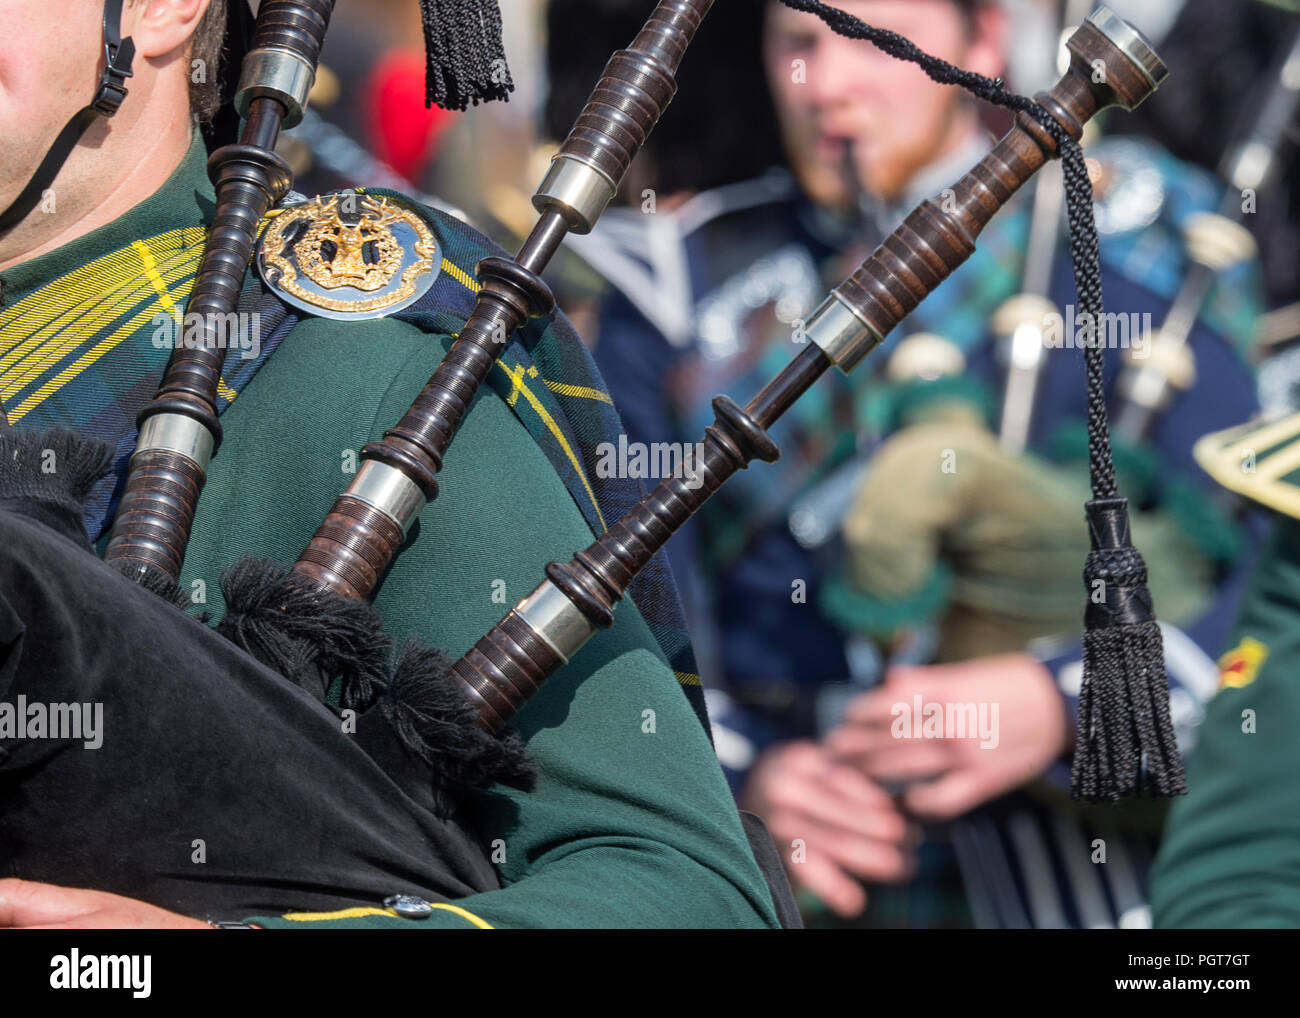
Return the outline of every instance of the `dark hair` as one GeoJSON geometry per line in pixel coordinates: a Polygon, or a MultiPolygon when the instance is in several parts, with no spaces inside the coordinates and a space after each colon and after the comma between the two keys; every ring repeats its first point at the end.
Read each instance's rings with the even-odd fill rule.
{"type": "MultiPolygon", "coordinates": [[[[679,92],[628,173],[630,193],[639,193],[641,183],[665,195],[684,190],[701,191],[755,177],[768,168],[785,164],[779,133],[762,61],[763,0],[727,0],[714,6],[685,55],[678,76],[679,92]]],[[[554,140],[562,140],[571,128],[610,55],[632,42],[652,5],[643,0],[552,0],[547,9],[547,57],[549,92],[544,110],[544,131],[554,140]]]]}
{"type": "Polygon", "coordinates": [[[210,122],[219,109],[221,101],[220,89],[221,85],[220,65],[225,39],[227,19],[227,0],[210,0],[209,6],[202,17],[191,39],[189,83],[190,112],[196,121],[202,124],[210,122]]]}

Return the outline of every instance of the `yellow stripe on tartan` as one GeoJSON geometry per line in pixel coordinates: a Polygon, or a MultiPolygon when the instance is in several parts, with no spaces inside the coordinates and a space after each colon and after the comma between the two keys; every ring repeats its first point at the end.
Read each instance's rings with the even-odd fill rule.
{"type": "MultiPolygon", "coordinates": [[[[6,309],[0,316],[0,372],[9,372],[20,363],[29,362],[33,354],[49,364],[51,347],[66,343],[70,333],[73,341],[93,335],[105,327],[133,300],[138,301],[148,289],[149,281],[142,276],[139,252],[132,248],[125,248],[64,276],[6,309]],[[44,351],[37,351],[46,340],[54,340],[44,351]],[[105,304],[107,298],[116,298],[112,304],[105,304]],[[9,329],[15,325],[21,326],[20,330],[9,329]]],[[[167,255],[165,265],[196,263],[199,251],[179,249],[167,255]]],[[[164,236],[175,239],[181,230],[164,236]]]]}
{"type": "MultiPolygon", "coordinates": [[[[20,318],[25,318],[24,324],[32,328],[45,326],[55,317],[64,313],[73,305],[114,292],[123,286],[122,269],[137,257],[137,252],[128,246],[83,265],[0,312],[0,332],[20,318]]],[[[185,249],[202,243],[207,232],[202,226],[171,231],[146,240],[153,251],[174,245],[177,253],[192,254],[197,261],[200,251],[189,252],[185,249]]],[[[133,272],[129,285],[136,282],[133,272]]]]}
{"type": "Polygon", "coordinates": [[[163,308],[174,316],[178,309],[158,271],[156,259],[147,244],[137,240],[131,245],[140,255],[146,275],[158,296],[163,308]]]}
{"type": "Polygon", "coordinates": [[[477,282],[474,278],[448,259],[444,257],[441,264],[442,269],[463,286],[477,293],[480,288],[477,282]]]}
{"type": "MultiPolygon", "coordinates": [[[[140,251],[147,275],[159,297],[159,301],[168,312],[178,316],[179,311],[157,270],[156,263],[151,251],[141,242],[137,241],[132,244],[140,251]]],[[[219,376],[217,388],[219,397],[232,404],[238,394],[223,378],[219,376]]],[[[267,224],[263,223],[263,230],[267,224]]]]}
{"type": "MultiPolygon", "coordinates": [[[[179,316],[179,308],[171,298],[171,295],[157,270],[156,262],[150,250],[137,240],[132,245],[139,249],[145,266],[146,274],[159,297],[159,303],[174,316],[179,316]]],[[[233,402],[238,394],[220,375],[217,384],[218,395],[229,403],[233,402]]]]}
{"type": "MultiPolygon", "coordinates": [[[[172,231],[109,254],[69,273],[0,313],[0,393],[8,401],[129,308],[140,302],[151,288],[169,309],[186,296],[192,286],[193,269],[201,256],[200,244],[207,233],[202,227],[172,231]],[[6,342],[5,329],[21,321],[23,332],[6,342]],[[165,249],[175,244],[159,261],[153,248],[165,249]],[[180,284],[173,294],[171,286],[180,284]]],[[[153,305],[105,338],[34,394],[19,402],[10,414],[16,421],[134,332],[154,312],[153,305]]]]}
{"type": "MultiPolygon", "coordinates": [[[[140,276],[136,256],[129,261],[116,263],[110,270],[116,278],[100,280],[93,276],[87,280],[74,282],[66,289],[60,289],[61,300],[44,302],[35,306],[33,314],[12,323],[22,327],[9,332],[10,339],[3,344],[4,354],[0,361],[0,369],[12,383],[16,380],[15,372],[21,367],[24,379],[32,374],[32,366],[56,361],[81,340],[96,333],[95,325],[102,327],[120,315],[123,309],[139,301],[149,287],[148,280],[140,276]],[[90,316],[89,328],[74,328],[86,315],[90,316]]],[[[62,280],[54,282],[51,287],[62,287],[62,280]]],[[[9,323],[0,324],[0,336],[9,323]]],[[[25,301],[13,306],[18,310],[25,301]]]]}
{"type": "MultiPolygon", "coordinates": [[[[518,394],[523,394],[555,437],[579,476],[596,510],[601,527],[605,529],[606,525],[595,495],[576,456],[555,421],[542,405],[523,383],[523,367],[519,364],[513,372],[498,359],[497,363],[511,380],[513,389],[507,398],[508,406],[516,406],[518,394]]],[[[598,389],[543,379],[544,384],[551,390],[564,395],[598,400],[613,405],[612,399],[598,389]]],[[[480,288],[473,277],[444,257],[442,261],[442,269],[468,289],[478,292],[480,288]]]]}
{"type": "MultiPolygon", "coordinates": [[[[354,907],[330,912],[313,913],[309,912],[288,913],[281,916],[284,920],[294,922],[316,922],[360,918],[375,915],[398,918],[398,913],[390,909],[381,909],[370,907],[354,907]]],[[[459,916],[479,929],[491,930],[495,928],[480,917],[458,906],[445,903],[433,903],[431,908],[449,911],[459,916]]]]}
{"type": "Polygon", "coordinates": [[[0,365],[0,398],[10,399],[100,331],[94,325],[103,326],[119,317],[127,308],[139,303],[148,289],[148,282],[137,279],[136,285],[97,300],[88,301],[75,317],[66,322],[57,320],[49,326],[29,336],[15,352],[19,354],[8,364],[0,365]],[[76,322],[89,313],[93,320],[88,329],[77,327],[76,322]]]}
{"type": "Polygon", "coordinates": [[[701,685],[700,676],[696,673],[674,672],[678,682],[683,685],[691,685],[696,686],[701,685]]]}
{"type": "Polygon", "coordinates": [[[554,381],[547,379],[543,379],[544,383],[550,390],[565,396],[590,399],[613,405],[613,400],[609,395],[595,388],[554,381]]]}
{"type": "Polygon", "coordinates": [[[135,332],[154,316],[153,307],[147,307],[132,318],[121,328],[97,344],[31,395],[17,404],[10,412],[10,420],[15,422],[40,404],[135,332]]]}
{"type": "MultiPolygon", "coordinates": [[[[150,304],[96,344],[34,392],[14,405],[12,419],[17,419],[41,404],[53,394],[150,321],[157,314],[155,304],[150,304]]],[[[9,401],[14,394],[25,388],[84,342],[87,335],[93,336],[97,330],[92,327],[102,319],[109,322],[120,315],[120,306],[138,303],[141,295],[137,292],[128,299],[118,299],[112,312],[87,316],[94,320],[86,323],[88,333],[79,328],[72,330],[72,341],[56,344],[57,355],[52,351],[39,358],[35,364],[25,364],[27,369],[18,375],[6,375],[0,385],[0,398],[9,401]]],[[[175,277],[183,290],[192,285],[192,265],[183,262],[167,269],[168,275],[175,277]]]]}
{"type": "Polygon", "coordinates": [[[608,529],[601,512],[599,504],[579,462],[558,424],[534,394],[529,390],[524,381],[525,370],[522,364],[517,364],[514,371],[506,367],[502,361],[498,360],[493,363],[503,370],[512,383],[511,398],[517,393],[523,395],[556,439],[571,464],[577,472],[597,514],[602,531],[608,529]]]}

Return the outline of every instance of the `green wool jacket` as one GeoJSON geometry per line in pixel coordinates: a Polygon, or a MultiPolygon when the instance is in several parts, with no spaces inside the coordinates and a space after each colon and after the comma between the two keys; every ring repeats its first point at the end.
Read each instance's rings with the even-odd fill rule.
{"type": "Polygon", "coordinates": [[[1220,660],[1220,689],[1209,703],[1187,766],[1188,795],[1173,804],[1152,875],[1151,902],[1157,928],[1300,928],[1300,657],[1300,470],[1300,418],[1299,414],[1279,421],[1267,421],[1205,436],[1196,446],[1197,461],[1220,483],[1280,512],[1271,540],[1264,548],[1227,651],[1220,660]]]}
{"type": "Polygon", "coordinates": [[[1221,688],[1209,704],[1187,767],[1188,796],[1173,805],[1152,878],[1152,908],[1157,928],[1300,928],[1300,738],[1300,521],[1283,519],[1264,557],[1228,652],[1221,661],[1221,688]]]}
{"type": "MultiPolygon", "coordinates": [[[[646,623],[630,600],[622,603],[614,627],[597,635],[519,714],[516,722],[541,773],[533,794],[495,786],[474,796],[467,807],[494,853],[503,888],[437,907],[429,919],[403,919],[381,905],[337,913],[247,917],[273,928],[598,927],[777,927],[775,910],[705,732],[646,623]]],[[[226,437],[210,468],[181,580],[186,589],[203,594],[214,618],[222,613],[218,576],[241,553],[293,562],[350,478],[361,447],[396,422],[437,366],[452,340],[395,320],[345,322],[308,318],[295,327],[221,416],[226,437]]],[[[487,387],[476,398],[444,462],[438,499],[426,508],[374,600],[388,631],[398,641],[412,634],[458,657],[542,580],[547,561],[567,559],[594,536],[566,487],[505,400],[487,387]]],[[[148,301],[117,338],[84,327],[74,347],[48,365],[22,365],[34,355],[22,301],[88,283],[74,274],[89,261],[114,256],[113,273],[99,273],[91,305],[102,307],[134,278],[158,277],[152,291],[162,306],[183,304],[193,283],[197,249],[214,202],[199,140],[160,192],[117,221],[62,248],[0,274],[0,395],[14,424],[82,424],[87,402],[130,391],[137,403],[152,394],[170,353],[151,344],[148,301]],[[101,380],[76,397],[50,380],[80,361],[101,380]],[[189,268],[166,237],[179,237],[189,268]]]]}

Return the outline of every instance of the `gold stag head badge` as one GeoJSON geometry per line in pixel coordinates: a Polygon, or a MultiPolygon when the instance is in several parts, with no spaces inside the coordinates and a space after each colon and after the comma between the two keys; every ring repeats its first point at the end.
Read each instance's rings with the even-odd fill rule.
{"type": "Polygon", "coordinates": [[[393,198],[343,191],[286,208],[274,213],[260,245],[257,264],[264,281],[289,303],[318,316],[337,318],[377,318],[408,306],[427,291],[439,274],[442,253],[429,225],[418,211],[393,198]]]}

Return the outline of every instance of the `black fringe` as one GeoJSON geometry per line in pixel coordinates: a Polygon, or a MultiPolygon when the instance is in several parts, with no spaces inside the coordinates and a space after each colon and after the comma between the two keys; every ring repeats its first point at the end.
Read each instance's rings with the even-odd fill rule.
{"type": "Polygon", "coordinates": [[[490,733],[477,726],[477,713],[452,676],[447,656],[412,639],[405,644],[390,673],[391,643],[381,630],[379,616],[368,603],[353,601],[297,577],[270,561],[244,556],[222,575],[221,587],[228,609],[217,631],[265,665],[322,700],[335,677],[342,678],[341,707],[383,716],[380,728],[367,722],[363,744],[380,765],[393,769],[394,780],[428,782],[436,806],[445,816],[455,809],[465,791],[497,782],[525,790],[533,788],[537,774],[521,739],[515,732],[490,733]],[[410,757],[392,756],[398,746],[410,757]]]}
{"type": "MultiPolygon", "coordinates": [[[[181,587],[161,570],[139,563],[128,561],[113,561],[110,566],[127,578],[148,590],[188,615],[193,605],[192,599],[181,587]]],[[[195,617],[200,622],[207,623],[209,615],[205,612],[195,617]]]]}
{"type": "Polygon", "coordinates": [[[112,469],[112,450],[103,442],[85,438],[75,431],[64,428],[37,429],[9,428],[0,432],[0,500],[83,542],[88,543],[82,520],[86,499],[94,485],[112,469]]]}
{"type": "Polygon", "coordinates": [[[363,709],[372,703],[382,686],[392,642],[382,632],[378,615],[368,603],[350,600],[313,583],[305,582],[273,562],[244,555],[223,573],[220,583],[227,610],[217,630],[256,659],[323,700],[335,676],[342,679],[341,707],[363,709]]]}
{"type": "Polygon", "coordinates": [[[495,735],[477,725],[477,712],[450,672],[451,663],[446,654],[409,639],[401,650],[390,687],[379,703],[401,744],[427,764],[435,777],[435,796],[447,807],[457,802],[464,791],[497,782],[526,791],[534,789],[537,771],[519,734],[507,730],[495,735]]]}
{"type": "Polygon", "coordinates": [[[505,56],[502,40],[502,20],[497,0],[420,0],[426,51],[426,106],[436,103],[445,109],[463,111],[470,105],[496,100],[506,101],[514,86],[505,56]]]}
{"type": "Polygon", "coordinates": [[[1145,563],[1130,541],[1126,499],[1119,498],[1092,500],[1086,507],[1093,546],[1083,574],[1090,597],[1085,619],[1084,650],[1084,679],[1080,695],[1076,745],[1072,768],[1071,797],[1095,802],[1111,801],[1142,792],[1166,796],[1186,793],[1185,778],[1171,720],[1161,632],[1155,620],[1145,563]]]}

